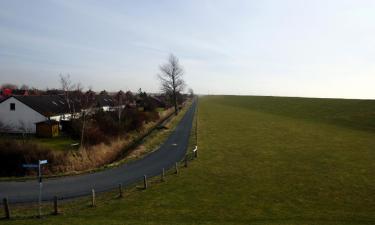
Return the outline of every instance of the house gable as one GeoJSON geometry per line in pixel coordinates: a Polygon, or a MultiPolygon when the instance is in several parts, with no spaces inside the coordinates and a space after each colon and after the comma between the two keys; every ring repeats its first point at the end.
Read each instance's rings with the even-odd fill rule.
{"type": "Polygon", "coordinates": [[[35,133],[35,123],[46,120],[46,117],[32,108],[12,96],[0,102],[0,120],[3,124],[9,128],[9,132],[18,133],[23,133],[21,132],[30,133],[35,133]]]}

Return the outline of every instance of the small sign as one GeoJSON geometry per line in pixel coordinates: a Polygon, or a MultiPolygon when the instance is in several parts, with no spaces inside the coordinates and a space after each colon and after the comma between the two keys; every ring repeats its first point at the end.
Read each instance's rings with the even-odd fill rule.
{"type": "Polygon", "coordinates": [[[49,163],[48,162],[47,160],[40,160],[39,163],[40,165],[45,164],[49,163]]]}
{"type": "Polygon", "coordinates": [[[38,168],[39,165],[35,164],[23,164],[22,167],[27,168],[38,168]]]}

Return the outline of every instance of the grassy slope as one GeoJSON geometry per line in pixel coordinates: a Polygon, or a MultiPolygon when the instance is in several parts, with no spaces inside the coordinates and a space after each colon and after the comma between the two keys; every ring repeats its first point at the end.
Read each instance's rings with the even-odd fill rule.
{"type": "Polygon", "coordinates": [[[110,204],[93,209],[87,208],[61,216],[38,220],[15,220],[13,224],[37,224],[41,222],[47,224],[225,224],[375,224],[375,141],[374,122],[375,101],[335,100],[253,97],[228,97],[205,97],[200,99],[199,116],[199,143],[200,151],[199,160],[194,162],[177,177],[168,177],[166,183],[159,184],[146,191],[133,193],[122,200],[112,200],[110,204]]]}

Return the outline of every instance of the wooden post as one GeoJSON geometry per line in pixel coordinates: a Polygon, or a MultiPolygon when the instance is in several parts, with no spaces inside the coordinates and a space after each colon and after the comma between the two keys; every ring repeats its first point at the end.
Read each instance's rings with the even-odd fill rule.
{"type": "Polygon", "coordinates": [[[184,167],[187,168],[188,166],[188,157],[186,154],[184,161],[184,167]]]}
{"type": "Polygon", "coordinates": [[[161,182],[164,182],[165,180],[165,170],[163,167],[161,177],[161,182]]]}
{"type": "Polygon", "coordinates": [[[144,189],[147,189],[148,186],[147,181],[147,177],[148,176],[144,175],[144,189]]]}
{"type": "Polygon", "coordinates": [[[95,191],[96,190],[92,189],[92,199],[91,206],[94,207],[96,206],[95,195],[95,191]]]}
{"type": "Polygon", "coordinates": [[[175,174],[178,174],[178,163],[176,161],[175,166],[175,174]]]}
{"type": "Polygon", "coordinates": [[[58,215],[59,211],[58,210],[58,197],[56,196],[54,196],[54,199],[53,204],[54,210],[53,214],[56,215],[58,215]]]}
{"type": "Polygon", "coordinates": [[[9,199],[5,198],[3,200],[4,209],[5,213],[5,217],[6,219],[10,219],[11,216],[10,213],[8,200],[9,199]]]}
{"type": "Polygon", "coordinates": [[[122,184],[119,184],[119,198],[122,198],[123,196],[123,191],[122,184]]]}

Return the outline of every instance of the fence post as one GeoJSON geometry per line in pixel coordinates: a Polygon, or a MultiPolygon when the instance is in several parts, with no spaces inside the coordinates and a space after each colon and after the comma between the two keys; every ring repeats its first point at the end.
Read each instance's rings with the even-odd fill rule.
{"type": "Polygon", "coordinates": [[[56,196],[54,196],[54,199],[53,204],[54,210],[53,214],[56,215],[58,215],[59,211],[58,210],[58,197],[56,196]]]}
{"type": "Polygon", "coordinates": [[[5,198],[3,200],[4,209],[5,213],[5,217],[6,219],[10,219],[11,216],[10,213],[8,200],[9,199],[5,198]]]}
{"type": "Polygon", "coordinates": [[[188,157],[186,154],[184,161],[184,167],[187,168],[188,166],[188,157]]]}
{"type": "Polygon", "coordinates": [[[178,174],[178,163],[176,161],[175,166],[175,174],[178,174]]]}
{"type": "Polygon", "coordinates": [[[148,186],[147,181],[147,177],[148,176],[144,175],[144,189],[147,189],[148,186]]]}
{"type": "Polygon", "coordinates": [[[92,199],[91,206],[94,207],[96,206],[95,195],[95,191],[96,190],[92,189],[92,199]]]}
{"type": "Polygon", "coordinates": [[[123,198],[123,189],[122,184],[119,184],[119,198],[123,198]]]}
{"type": "Polygon", "coordinates": [[[165,170],[163,167],[161,177],[161,182],[164,182],[165,180],[165,170]]]}
{"type": "Polygon", "coordinates": [[[198,156],[198,147],[196,146],[194,150],[194,157],[197,158],[198,156]]]}

